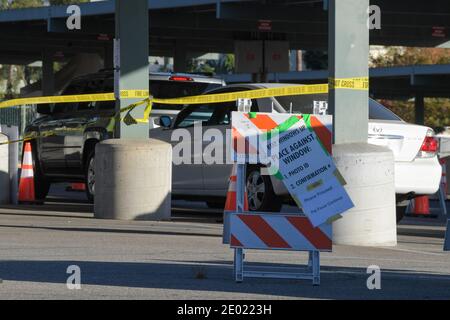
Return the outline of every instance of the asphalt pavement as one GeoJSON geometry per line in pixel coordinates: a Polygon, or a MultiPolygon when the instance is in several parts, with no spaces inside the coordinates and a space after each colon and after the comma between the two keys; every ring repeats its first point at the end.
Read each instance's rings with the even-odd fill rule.
{"type": "MultiPolygon", "coordinates": [[[[450,252],[443,252],[445,218],[406,218],[398,228],[398,243],[396,247],[368,248],[334,245],[332,253],[321,253],[321,286],[314,286],[306,280],[260,279],[245,279],[243,283],[235,283],[232,272],[233,251],[227,246],[222,244],[221,210],[210,210],[201,203],[174,202],[172,221],[159,222],[98,220],[93,218],[92,206],[86,202],[82,193],[67,193],[59,187],[52,191],[52,198],[42,206],[0,206],[0,299],[233,299],[450,299],[450,252]],[[377,265],[381,271],[381,289],[368,290],[367,285],[368,276],[367,267],[377,265]],[[71,274],[67,272],[69,266],[80,267],[81,289],[68,289],[67,281],[71,274]]],[[[297,270],[307,262],[307,253],[272,251],[247,251],[246,260],[253,267],[283,268],[297,270]]]]}

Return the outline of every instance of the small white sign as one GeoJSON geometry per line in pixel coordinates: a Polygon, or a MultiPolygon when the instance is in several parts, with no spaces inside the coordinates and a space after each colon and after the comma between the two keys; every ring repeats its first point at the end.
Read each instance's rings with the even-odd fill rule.
{"type": "Polygon", "coordinates": [[[248,157],[249,149],[261,159],[268,158],[271,165],[270,172],[282,181],[294,200],[303,210],[305,214],[310,220],[314,227],[321,225],[330,219],[346,211],[354,206],[343,186],[345,182],[335,165],[330,153],[331,143],[332,117],[328,115],[322,116],[267,113],[250,113],[232,112],[232,127],[245,141],[246,148],[239,148],[239,141],[232,151],[232,157],[239,162],[245,161],[249,162],[253,157],[248,157]],[[259,136],[255,139],[255,134],[259,136]],[[266,145],[261,144],[265,141],[266,145]]]}
{"type": "Polygon", "coordinates": [[[313,114],[318,115],[326,115],[328,110],[328,102],[326,101],[316,101],[316,99],[313,103],[313,114]]]}

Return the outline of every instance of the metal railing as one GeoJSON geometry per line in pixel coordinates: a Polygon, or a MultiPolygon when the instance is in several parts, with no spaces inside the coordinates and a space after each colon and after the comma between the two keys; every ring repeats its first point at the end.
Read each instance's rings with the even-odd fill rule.
{"type": "Polygon", "coordinates": [[[21,138],[26,126],[36,119],[38,115],[36,109],[36,105],[26,105],[24,106],[18,106],[4,109],[0,109],[0,125],[15,126],[19,127],[19,134],[21,138]]]}

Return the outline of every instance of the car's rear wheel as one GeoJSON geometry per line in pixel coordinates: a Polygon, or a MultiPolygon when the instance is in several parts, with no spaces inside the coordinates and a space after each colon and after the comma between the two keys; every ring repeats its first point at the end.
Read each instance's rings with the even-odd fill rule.
{"type": "Polygon", "coordinates": [[[246,183],[248,203],[250,211],[280,211],[282,204],[280,200],[274,192],[270,177],[269,175],[262,175],[261,172],[260,167],[254,166],[249,166],[247,169],[247,176],[246,183]]]}
{"type": "Polygon", "coordinates": [[[95,152],[96,151],[92,150],[86,159],[85,172],[85,176],[86,194],[89,201],[94,201],[95,191],[95,152]]]}

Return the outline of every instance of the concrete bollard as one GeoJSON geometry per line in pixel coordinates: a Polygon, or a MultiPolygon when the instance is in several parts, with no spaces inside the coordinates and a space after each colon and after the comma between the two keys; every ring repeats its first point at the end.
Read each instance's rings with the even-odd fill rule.
{"type": "Polygon", "coordinates": [[[172,145],[153,139],[137,140],[113,139],[102,142],[96,145],[95,168],[95,174],[96,178],[95,185],[94,216],[98,218],[125,220],[166,220],[171,218],[172,153],[172,145]]]}
{"type": "Polygon", "coordinates": [[[10,191],[9,160],[9,144],[1,144],[7,142],[8,142],[8,137],[0,132],[0,204],[10,204],[10,191]]]}
{"type": "Polygon", "coordinates": [[[396,215],[394,168],[394,157],[392,151],[388,148],[361,143],[341,144],[333,146],[333,157],[337,166],[347,183],[345,187],[355,206],[344,214],[342,218],[333,223],[333,243],[345,245],[364,246],[395,246],[397,242],[396,215]]]}

